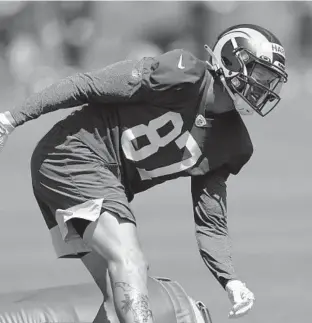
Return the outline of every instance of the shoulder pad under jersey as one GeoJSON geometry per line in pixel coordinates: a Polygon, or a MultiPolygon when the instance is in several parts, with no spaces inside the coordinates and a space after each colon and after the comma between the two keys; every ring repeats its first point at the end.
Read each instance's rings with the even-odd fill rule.
{"type": "Polygon", "coordinates": [[[203,61],[197,58],[189,52],[182,49],[177,49],[165,53],[157,57],[145,59],[142,71],[142,84],[147,95],[146,99],[151,102],[164,104],[181,103],[193,96],[197,97],[207,69],[207,64],[203,61]]]}

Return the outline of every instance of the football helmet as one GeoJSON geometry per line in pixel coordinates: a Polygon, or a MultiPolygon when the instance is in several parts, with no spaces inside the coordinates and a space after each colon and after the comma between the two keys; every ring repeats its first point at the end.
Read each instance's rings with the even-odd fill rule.
{"type": "Polygon", "coordinates": [[[220,77],[221,80],[235,104],[236,109],[242,114],[250,114],[255,110],[259,115],[264,116],[274,109],[281,99],[279,95],[283,84],[287,82],[288,75],[285,70],[285,64],[286,58],[284,48],[276,36],[269,31],[259,26],[250,24],[241,24],[229,28],[220,34],[212,50],[206,44],[205,47],[212,59],[208,63],[220,77]]]}

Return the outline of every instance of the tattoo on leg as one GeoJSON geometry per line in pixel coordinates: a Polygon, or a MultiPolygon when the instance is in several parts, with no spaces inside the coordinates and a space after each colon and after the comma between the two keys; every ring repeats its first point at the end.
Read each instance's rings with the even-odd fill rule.
{"type": "Polygon", "coordinates": [[[115,282],[115,288],[120,288],[123,290],[125,299],[121,302],[123,303],[122,310],[126,313],[132,312],[134,319],[134,323],[147,323],[150,317],[152,317],[152,312],[149,308],[148,301],[148,296],[138,292],[135,288],[128,284],[123,282],[115,282]]]}

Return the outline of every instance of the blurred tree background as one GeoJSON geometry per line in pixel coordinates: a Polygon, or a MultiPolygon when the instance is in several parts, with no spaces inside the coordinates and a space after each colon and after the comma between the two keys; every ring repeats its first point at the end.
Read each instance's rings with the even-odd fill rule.
{"type": "Polygon", "coordinates": [[[302,59],[307,59],[311,56],[312,44],[310,33],[312,22],[312,6],[310,2],[229,2],[225,1],[157,2],[150,1],[128,2],[63,1],[54,2],[0,1],[0,65],[2,72],[0,78],[3,89],[14,88],[15,94],[17,87],[21,92],[19,96],[13,95],[18,100],[29,92],[37,91],[59,78],[76,71],[94,69],[122,59],[147,55],[155,55],[173,48],[186,48],[202,59],[206,59],[203,44],[207,43],[212,46],[217,35],[230,25],[238,23],[253,23],[262,25],[277,34],[285,46],[290,67],[302,64],[302,59]]]}

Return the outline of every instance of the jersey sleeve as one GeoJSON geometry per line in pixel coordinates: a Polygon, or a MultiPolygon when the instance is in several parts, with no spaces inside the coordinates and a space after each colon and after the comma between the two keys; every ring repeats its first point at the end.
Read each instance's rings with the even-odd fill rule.
{"type": "Polygon", "coordinates": [[[101,104],[112,103],[141,103],[146,102],[155,105],[159,105],[164,108],[171,108],[180,107],[198,95],[199,89],[205,74],[205,63],[199,60],[190,53],[183,50],[174,50],[153,58],[148,56],[139,61],[122,61],[108,66],[100,70],[86,73],[79,73],[61,80],[57,82],[38,93],[34,94],[10,111],[16,125],[20,125],[27,121],[38,118],[41,115],[61,109],[70,108],[89,103],[97,103],[101,104]]]}
{"type": "Polygon", "coordinates": [[[94,72],[82,73],[78,73],[58,81],[50,86],[39,92],[32,95],[20,104],[16,106],[10,111],[12,116],[15,121],[16,125],[20,125],[27,121],[35,119],[44,114],[61,109],[70,108],[89,103],[106,103],[131,101],[135,102],[140,100],[141,91],[139,90],[141,86],[142,75],[137,68],[138,61],[121,61],[94,72]]]}
{"type": "Polygon", "coordinates": [[[230,239],[228,233],[226,203],[226,181],[229,175],[228,171],[219,170],[204,176],[196,176],[192,178],[192,192],[194,216],[196,232],[195,232],[200,254],[204,262],[214,276],[224,288],[229,280],[237,278],[234,268],[232,260],[230,239]]]}

